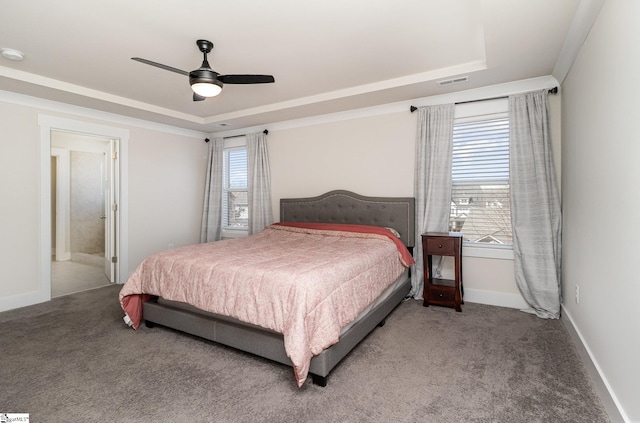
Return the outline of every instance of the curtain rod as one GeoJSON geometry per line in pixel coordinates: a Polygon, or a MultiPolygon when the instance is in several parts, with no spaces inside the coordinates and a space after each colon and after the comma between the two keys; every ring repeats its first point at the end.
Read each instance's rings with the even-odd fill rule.
{"type": "MultiPolygon", "coordinates": [[[[226,137],[223,137],[223,139],[229,139],[233,138],[246,136],[246,134],[241,134],[239,135],[230,136],[226,137]]],[[[265,129],[263,132],[266,136],[267,135],[269,131],[265,129]]],[[[205,138],[204,142],[208,143],[210,140],[209,138],[205,138]]]]}
{"type": "MultiPolygon", "coordinates": [[[[502,96],[500,97],[496,97],[483,99],[473,100],[464,101],[453,103],[457,105],[460,104],[474,103],[475,102],[486,101],[509,98],[507,97],[509,96],[502,96]]],[[[550,94],[555,94],[558,92],[558,88],[554,86],[554,88],[548,90],[549,95],[550,94]]],[[[410,112],[413,113],[418,108],[415,106],[410,106],[410,112]]]]}

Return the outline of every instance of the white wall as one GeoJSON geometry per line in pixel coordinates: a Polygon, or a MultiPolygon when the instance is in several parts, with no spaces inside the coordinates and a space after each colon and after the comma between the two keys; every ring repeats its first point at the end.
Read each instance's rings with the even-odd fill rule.
{"type": "Polygon", "coordinates": [[[407,111],[380,116],[376,116],[278,131],[269,131],[268,142],[272,181],[272,190],[274,217],[279,216],[279,198],[314,196],[335,189],[347,189],[363,195],[378,196],[413,196],[415,117],[407,111]]]}
{"type": "MultiPolygon", "coordinates": [[[[116,116],[105,114],[105,122],[84,117],[84,110],[77,115],[58,113],[61,117],[103,125],[125,128],[129,131],[128,150],[128,181],[129,203],[121,205],[121,211],[128,214],[128,268],[124,272],[129,275],[145,256],[166,248],[171,243],[178,246],[199,242],[200,224],[206,169],[207,148],[202,134],[163,130],[159,125],[156,131],[150,123],[128,124],[132,119],[120,119],[116,116]]],[[[13,102],[17,96],[0,94],[0,145],[2,149],[0,156],[0,311],[44,301],[51,294],[42,292],[41,275],[47,271],[41,266],[41,195],[40,191],[41,171],[41,141],[38,120],[40,114],[52,115],[51,110],[39,107],[40,101],[34,100],[34,107],[27,104],[32,100],[21,96],[18,102],[13,102]]],[[[55,109],[68,109],[65,105],[53,105],[43,102],[55,109]]]]}
{"type": "Polygon", "coordinates": [[[39,185],[40,166],[39,131],[37,123],[37,112],[31,108],[0,102],[0,177],[0,298],[8,298],[26,293],[39,291],[39,226],[40,218],[39,185]]]}
{"type": "Polygon", "coordinates": [[[131,128],[129,150],[129,265],[131,273],[146,256],[169,247],[170,243],[176,247],[198,243],[200,239],[200,231],[207,163],[207,145],[202,138],[190,138],[138,128],[131,128]]]}
{"type": "Polygon", "coordinates": [[[637,51],[640,40],[640,1],[608,0],[604,5],[579,55],[562,86],[563,95],[562,196],[564,217],[563,258],[564,310],[576,328],[626,421],[640,421],[640,307],[636,304],[640,294],[638,261],[640,257],[640,226],[634,222],[640,208],[640,196],[637,188],[640,183],[640,133],[638,129],[640,84],[640,56],[637,51]],[[575,286],[580,289],[580,303],[575,302],[575,286]]]}

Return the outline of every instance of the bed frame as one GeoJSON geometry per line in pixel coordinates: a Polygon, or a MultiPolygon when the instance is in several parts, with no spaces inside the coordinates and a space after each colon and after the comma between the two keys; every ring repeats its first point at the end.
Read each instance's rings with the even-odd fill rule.
{"type": "MultiPolygon", "coordinates": [[[[391,227],[400,233],[400,239],[411,249],[415,243],[415,206],[414,199],[409,197],[367,197],[343,190],[336,190],[316,197],[280,200],[280,221],[340,223],[361,224],[391,227]]],[[[157,324],[174,329],[266,358],[290,366],[291,362],[286,353],[282,334],[228,317],[206,312],[185,304],[161,299],[144,303],[143,314],[146,326],[151,327],[157,324]]],[[[393,292],[382,302],[374,307],[364,316],[342,334],[339,341],[312,359],[309,372],[315,385],[325,386],[330,371],[368,334],[378,326],[384,325],[386,316],[409,294],[411,283],[408,269],[401,277],[393,292]]]]}

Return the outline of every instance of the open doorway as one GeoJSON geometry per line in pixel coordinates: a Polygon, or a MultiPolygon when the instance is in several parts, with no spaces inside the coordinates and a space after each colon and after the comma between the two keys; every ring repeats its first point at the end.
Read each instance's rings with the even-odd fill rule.
{"type": "Polygon", "coordinates": [[[116,164],[117,141],[102,137],[51,130],[51,225],[52,231],[51,296],[55,297],[104,286],[115,282],[114,262],[115,252],[115,215],[112,211],[112,205],[116,204],[114,184],[117,179],[116,164]]]}
{"type": "MultiPolygon", "coordinates": [[[[39,113],[38,118],[41,146],[40,152],[41,174],[40,184],[41,188],[40,241],[40,256],[41,278],[40,288],[36,294],[38,302],[50,301],[52,291],[52,256],[58,252],[58,247],[53,247],[53,239],[61,239],[52,235],[54,212],[52,206],[52,164],[57,163],[57,159],[52,159],[52,135],[58,132],[83,135],[109,142],[112,147],[111,163],[112,173],[109,205],[107,212],[111,214],[105,220],[112,223],[108,230],[113,236],[104,239],[112,239],[113,243],[109,247],[111,254],[105,254],[105,271],[108,266],[113,276],[113,283],[123,283],[128,276],[128,152],[129,130],[112,126],[108,126],[39,113]]],[[[56,220],[60,217],[55,215],[56,220]]]]}

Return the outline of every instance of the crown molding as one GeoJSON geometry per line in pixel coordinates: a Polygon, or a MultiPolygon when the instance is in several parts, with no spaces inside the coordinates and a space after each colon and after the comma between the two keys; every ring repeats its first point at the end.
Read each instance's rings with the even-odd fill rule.
{"type": "Polygon", "coordinates": [[[211,124],[249,116],[283,110],[362,95],[399,87],[402,87],[429,81],[434,81],[439,79],[467,73],[471,73],[487,69],[486,61],[475,61],[458,65],[440,69],[377,82],[324,93],[266,105],[213,116],[204,119],[205,124],[211,124]]]}
{"type": "Polygon", "coordinates": [[[206,132],[195,131],[148,121],[141,119],[126,116],[73,105],[7,91],[0,90],[0,101],[4,102],[43,110],[71,115],[75,117],[79,117],[107,122],[120,125],[142,128],[177,135],[201,139],[207,136],[206,132]]]}
{"type": "Polygon", "coordinates": [[[393,103],[316,116],[272,123],[263,125],[210,133],[209,137],[230,137],[264,130],[277,131],[318,125],[342,121],[398,113],[409,112],[410,106],[425,106],[452,103],[471,101],[500,97],[541,89],[550,89],[558,86],[558,82],[552,75],[477,88],[468,90],[393,103]]]}
{"type": "Polygon", "coordinates": [[[552,73],[552,74],[561,85],[563,83],[578,55],[592,27],[600,12],[605,0],[581,0],[578,5],[576,12],[570,26],[561,51],[552,73]]]}
{"type": "Polygon", "coordinates": [[[61,91],[128,107],[198,124],[203,124],[204,119],[188,114],[142,102],[81,86],[58,80],[7,67],[0,66],[0,77],[4,77],[25,83],[39,86],[61,91]]]}

